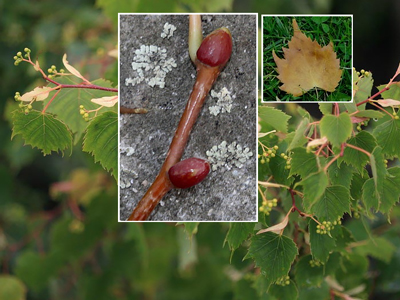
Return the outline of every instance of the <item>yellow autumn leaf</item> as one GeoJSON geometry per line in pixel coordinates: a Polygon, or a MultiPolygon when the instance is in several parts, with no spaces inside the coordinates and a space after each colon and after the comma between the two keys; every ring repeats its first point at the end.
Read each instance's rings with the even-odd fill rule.
{"type": "Polygon", "coordinates": [[[299,96],[316,87],[332,93],[337,87],[342,75],[342,71],[340,68],[340,61],[333,50],[333,45],[331,41],[327,46],[320,46],[317,41],[313,41],[304,34],[300,30],[295,19],[293,19],[293,23],[294,35],[288,44],[288,48],[283,48],[284,55],[284,59],[279,58],[273,50],[273,57],[277,67],[278,77],[283,84],[280,89],[295,96],[299,96]]]}

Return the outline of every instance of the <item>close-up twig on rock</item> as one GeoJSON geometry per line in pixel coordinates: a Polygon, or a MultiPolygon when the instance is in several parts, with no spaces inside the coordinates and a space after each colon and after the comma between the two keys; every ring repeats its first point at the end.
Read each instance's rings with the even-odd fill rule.
{"type": "Polygon", "coordinates": [[[191,55],[188,50],[189,20],[188,15],[120,15],[120,61],[121,107],[145,110],[144,114],[123,114],[120,118],[120,220],[175,220],[179,221],[204,220],[244,220],[251,221],[256,219],[255,156],[256,71],[256,15],[207,15],[194,17],[196,30],[191,27],[191,55]],[[204,39],[200,46],[192,45],[202,41],[201,35],[193,39],[193,32],[200,32],[203,24],[204,39]],[[199,185],[195,184],[204,179],[199,185]]]}

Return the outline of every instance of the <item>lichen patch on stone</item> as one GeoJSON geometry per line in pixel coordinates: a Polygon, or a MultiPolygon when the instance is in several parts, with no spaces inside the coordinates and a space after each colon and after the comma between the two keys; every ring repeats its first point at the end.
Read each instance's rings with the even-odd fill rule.
{"type": "Polygon", "coordinates": [[[177,66],[173,58],[168,58],[166,49],[153,45],[141,45],[140,48],[135,50],[135,55],[131,64],[133,70],[137,76],[135,77],[130,77],[125,79],[125,84],[127,87],[130,83],[133,86],[140,83],[144,81],[145,82],[152,87],[157,86],[164,89],[165,83],[165,78],[168,72],[177,66]]]}
{"type": "Polygon", "coordinates": [[[161,36],[162,38],[166,38],[168,39],[173,36],[173,34],[176,29],[176,27],[174,25],[170,24],[168,22],[164,24],[164,29],[162,33],[161,32],[161,36]]]}
{"type": "Polygon", "coordinates": [[[211,90],[211,97],[216,98],[217,98],[217,100],[216,105],[212,106],[209,107],[210,114],[217,116],[220,113],[226,113],[224,112],[230,113],[230,112],[232,108],[233,98],[232,100],[231,94],[225,86],[224,88],[222,88],[220,92],[217,92],[213,90],[211,90]]]}
{"type": "Polygon", "coordinates": [[[244,147],[235,141],[228,145],[226,141],[222,141],[218,146],[214,146],[209,150],[206,153],[208,160],[212,166],[212,170],[214,171],[221,167],[225,166],[228,170],[234,167],[242,168],[245,162],[253,156],[253,154],[248,147],[244,147]]]}

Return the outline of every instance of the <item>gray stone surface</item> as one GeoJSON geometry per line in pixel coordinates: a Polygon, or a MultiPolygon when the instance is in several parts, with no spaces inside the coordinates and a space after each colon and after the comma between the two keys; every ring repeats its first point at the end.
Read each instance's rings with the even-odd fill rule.
{"type": "MultiPolygon", "coordinates": [[[[189,57],[187,48],[188,22],[188,15],[120,15],[120,103],[124,106],[134,108],[140,107],[149,109],[147,114],[121,115],[120,120],[120,220],[126,220],[155,178],[164,160],[177,125],[195,81],[196,71],[189,57]],[[125,86],[125,78],[138,76],[131,66],[136,49],[140,49],[141,45],[154,45],[166,49],[168,57],[174,58],[177,67],[166,75],[164,89],[157,86],[152,87],[144,82],[134,85],[125,86]],[[160,37],[167,22],[176,26],[176,30],[170,39],[160,37]]],[[[211,172],[205,180],[197,186],[184,190],[175,189],[167,193],[148,220],[159,221],[256,221],[257,215],[256,164],[257,160],[256,141],[256,109],[257,101],[256,78],[256,15],[202,15],[203,35],[205,35],[220,27],[230,28],[233,40],[233,52],[230,60],[213,87],[217,93],[225,87],[230,91],[233,101],[231,112],[215,116],[210,114],[209,107],[216,104],[216,99],[209,96],[193,129],[182,159],[196,157],[207,159],[206,151],[225,140],[229,146],[233,141],[253,151],[253,156],[245,162],[242,168],[226,165],[211,172]]]]}

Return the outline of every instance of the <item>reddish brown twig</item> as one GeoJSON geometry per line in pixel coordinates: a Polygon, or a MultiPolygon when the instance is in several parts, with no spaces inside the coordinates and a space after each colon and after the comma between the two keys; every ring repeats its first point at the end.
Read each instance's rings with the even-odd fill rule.
{"type": "Polygon", "coordinates": [[[153,210],[165,194],[174,187],[170,181],[167,174],[168,170],[175,164],[180,161],[192,128],[200,112],[206,97],[219,74],[221,70],[229,60],[232,48],[232,42],[229,30],[224,29],[217,29],[204,39],[197,53],[196,68],[197,66],[197,77],[191,94],[173,138],[166,158],[157,177],[128,219],[136,221],[147,219],[153,210]]]}

